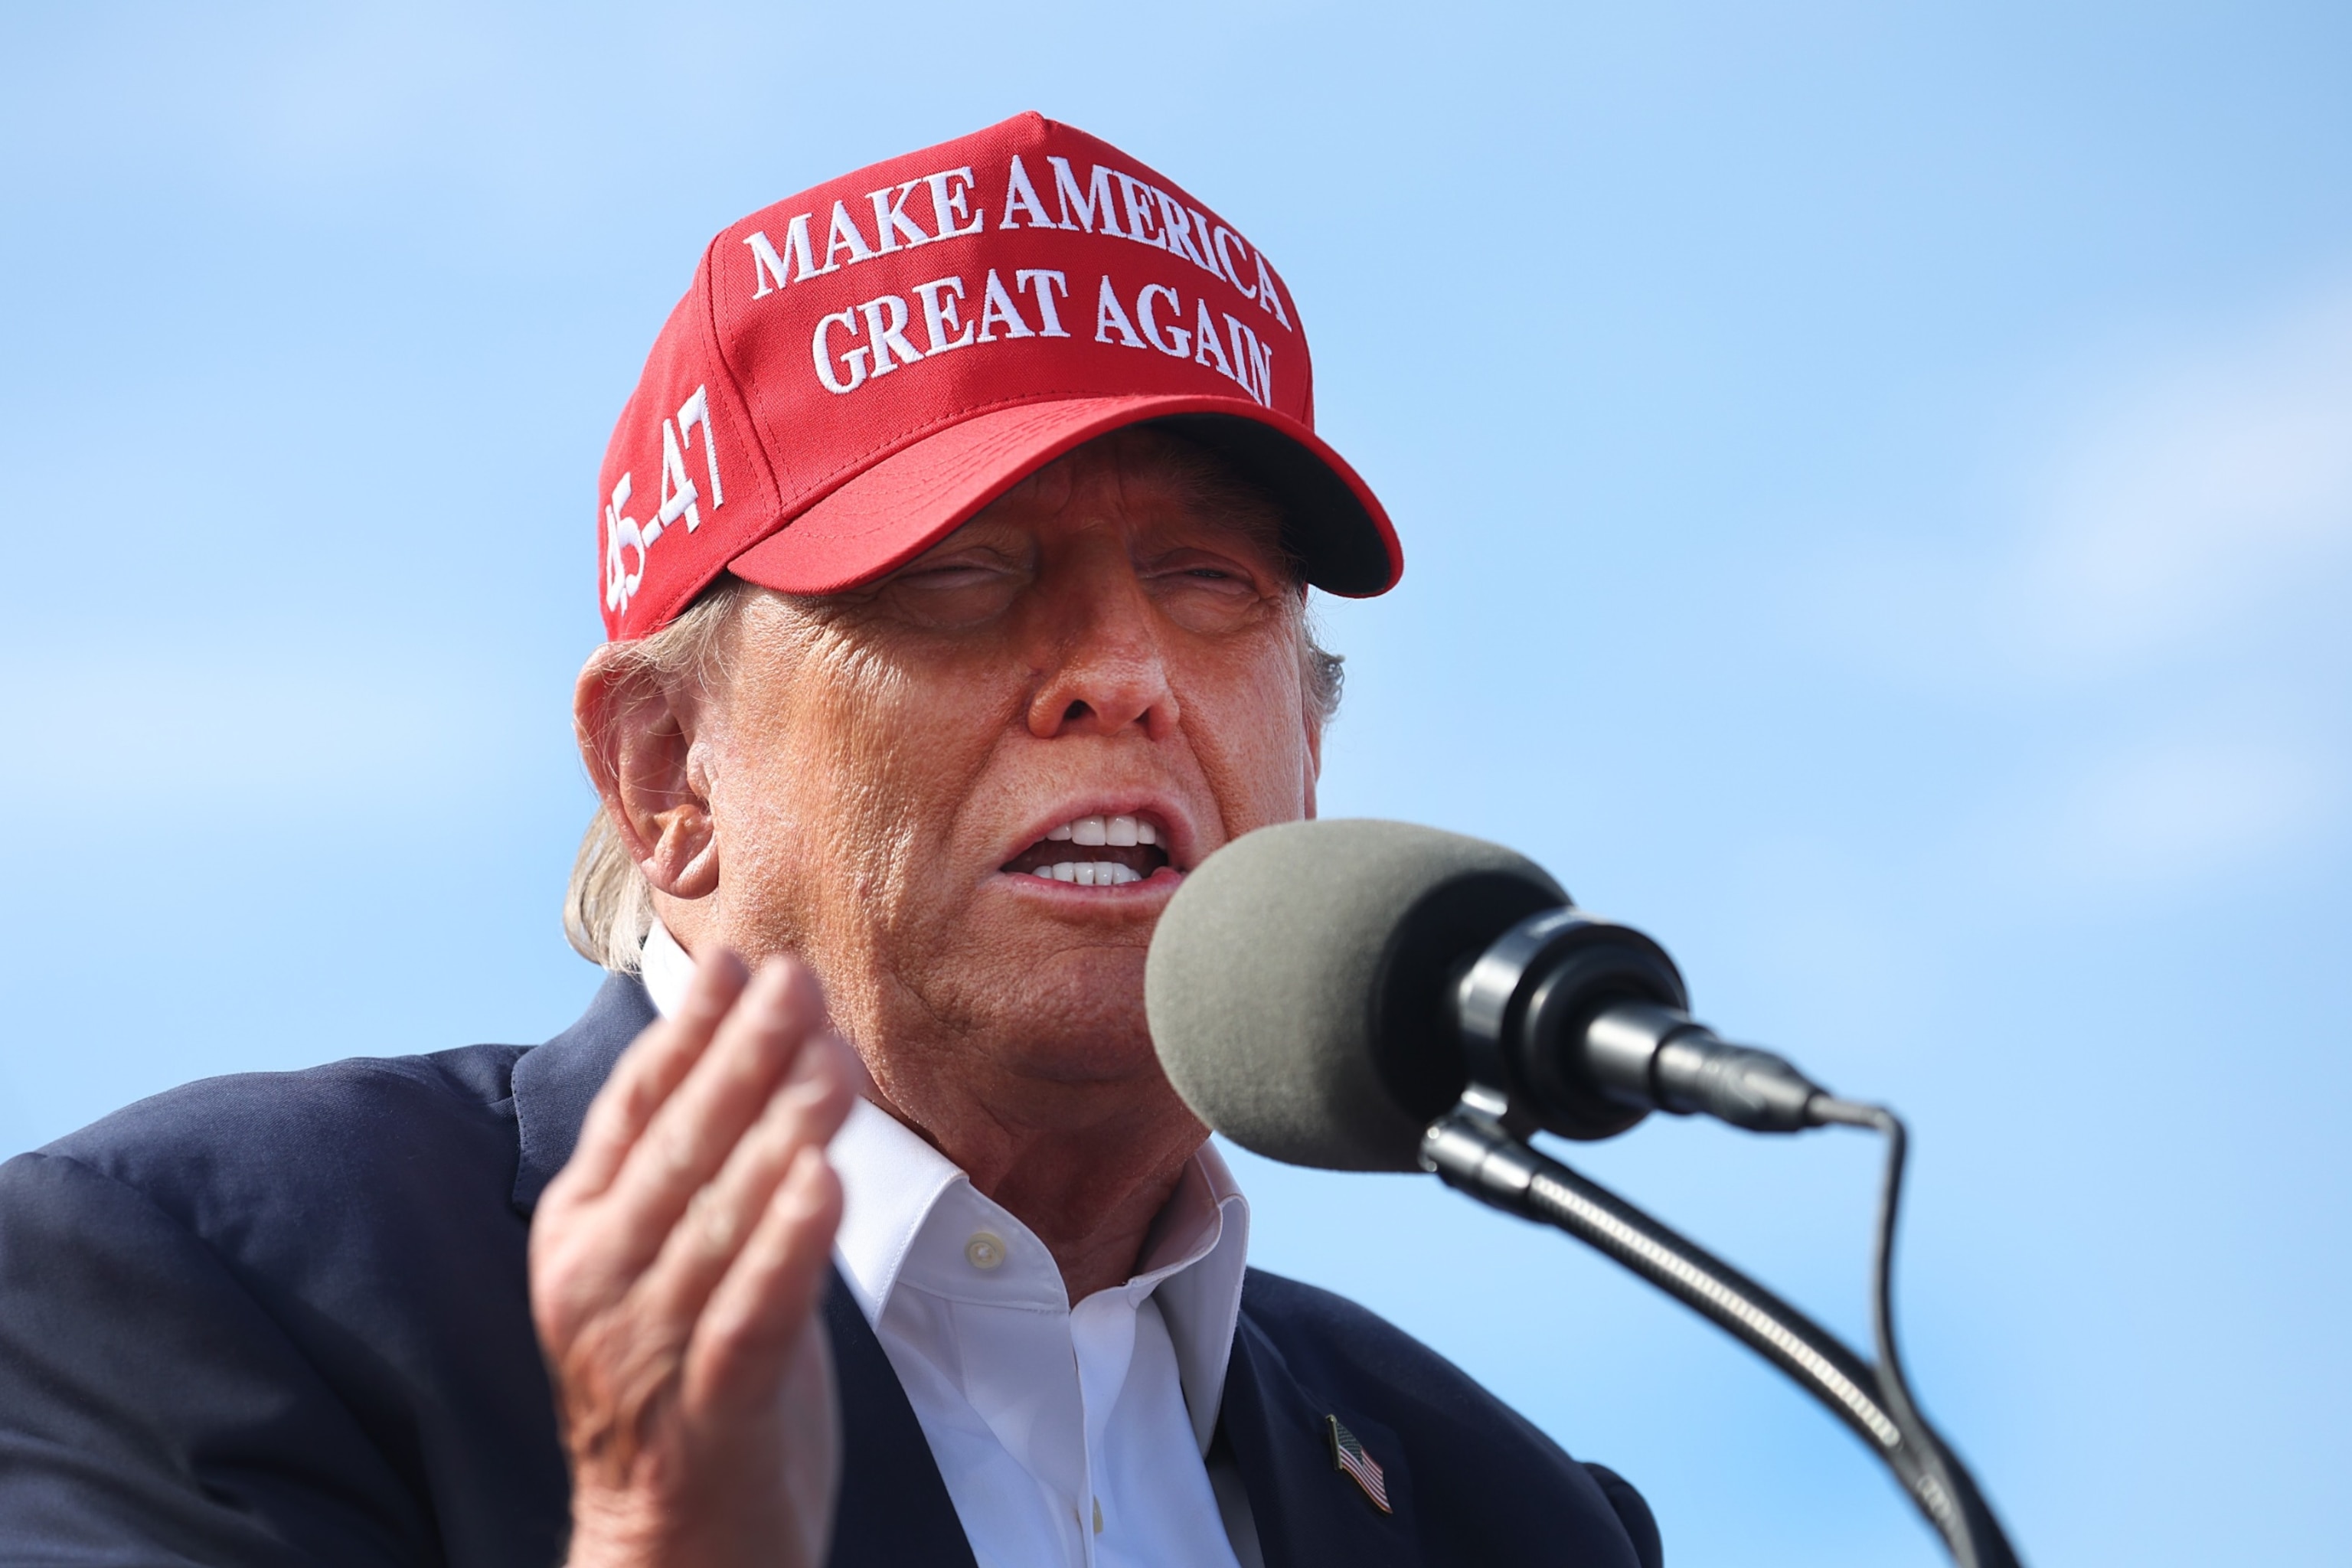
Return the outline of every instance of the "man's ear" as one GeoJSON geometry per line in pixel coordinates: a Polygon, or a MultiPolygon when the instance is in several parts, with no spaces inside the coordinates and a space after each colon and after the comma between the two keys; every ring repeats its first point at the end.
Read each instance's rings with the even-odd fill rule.
{"type": "Polygon", "coordinates": [[[584,765],[625,847],[656,890],[684,900],[707,897],[719,884],[719,858],[707,787],[695,755],[695,739],[705,712],[688,691],[670,688],[607,644],[589,658],[575,686],[575,731],[584,765]]]}

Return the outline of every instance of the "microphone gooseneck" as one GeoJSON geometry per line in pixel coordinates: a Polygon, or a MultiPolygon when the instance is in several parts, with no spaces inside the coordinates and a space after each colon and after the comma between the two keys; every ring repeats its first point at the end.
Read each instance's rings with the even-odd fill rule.
{"type": "Polygon", "coordinates": [[[1221,848],[1191,875],[1164,911],[1146,962],[1146,1005],[1155,1047],[1172,1086],[1203,1121],[1247,1150],[1290,1163],[1353,1171],[1427,1171],[1481,1201],[1574,1235],[1739,1337],[1837,1415],[1889,1468],[1963,1568],[2013,1568],[2019,1560],[1972,1477],[1916,1409],[1896,1351],[1891,1272],[1907,1138],[1892,1111],[1832,1096],[1779,1055],[1724,1041],[1691,1016],[1680,971],[1646,934],[1580,911],[1541,868],[1500,846],[1402,823],[1330,820],[1264,828],[1221,848]],[[1528,1144],[1538,1131],[1586,1141],[1624,1132],[1653,1111],[1707,1115],[1753,1131],[1790,1132],[1832,1124],[1874,1129],[1888,1144],[1874,1256],[1874,1366],[1805,1315],[1674,1231],[1528,1144]]]}

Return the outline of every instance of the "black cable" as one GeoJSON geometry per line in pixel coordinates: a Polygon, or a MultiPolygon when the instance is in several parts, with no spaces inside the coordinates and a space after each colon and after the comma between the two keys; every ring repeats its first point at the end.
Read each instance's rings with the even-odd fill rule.
{"type": "Polygon", "coordinates": [[[1874,1240],[1872,1315],[1878,1384],[1891,1417],[1917,1450],[1921,1467],[1920,1502],[1947,1540],[1960,1568],[1984,1568],[2015,1563],[2015,1555],[1972,1482],[1963,1485],[1958,1463],[1916,1406],[1897,1343],[1893,1293],[1895,1241],[1907,1157],[1907,1129],[1890,1109],[1819,1094],[1808,1104],[1809,1114],[1817,1122],[1854,1126],[1875,1131],[1885,1139],[1886,1149],[1874,1240]]]}
{"type": "Polygon", "coordinates": [[[1945,1456],[1912,1398],[1896,1341],[1893,1300],[1894,1256],[1907,1152],[1907,1131],[1902,1121],[1886,1108],[1843,1100],[1824,1094],[1814,1096],[1807,1110],[1815,1121],[1875,1130],[1885,1139],[1886,1150],[1874,1232],[1871,1308],[1878,1385],[1890,1417],[1916,1451],[1921,1473],[1914,1489],[1922,1509],[1943,1534],[1959,1568],[1984,1568],[1952,1483],[1945,1456]]]}
{"type": "Polygon", "coordinates": [[[1969,1473],[1917,1413],[1894,1352],[1891,1272],[1906,1142],[1899,1121],[1877,1108],[1829,1100],[1828,1109],[1887,1119],[1859,1122],[1888,1133],[1890,1156],[1880,1204],[1874,1320],[1882,1364],[1874,1369],[1827,1330],[1738,1270],[1613,1194],[1511,1136],[1494,1116],[1465,1102],[1429,1128],[1422,1163],[1452,1185],[1497,1207],[1563,1229],[1701,1313],[1757,1351],[1839,1417],[1886,1464],[1962,1568],[2019,1568],[2017,1559],[1969,1473]]]}

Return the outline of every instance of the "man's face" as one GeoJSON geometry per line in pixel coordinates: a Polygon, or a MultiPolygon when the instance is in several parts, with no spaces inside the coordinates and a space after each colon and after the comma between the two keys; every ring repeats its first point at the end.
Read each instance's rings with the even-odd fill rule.
{"type": "Polygon", "coordinates": [[[707,776],[718,850],[717,937],[748,954],[793,950],[815,964],[841,1025],[862,1047],[886,1091],[915,1051],[958,1057],[955,1067],[1079,1083],[1157,1074],[1142,1017],[1143,956],[1157,918],[1184,874],[1226,841],[1260,826],[1312,815],[1318,740],[1302,692],[1299,590],[1276,549],[1271,512],[1201,477],[1199,458],[1166,437],[1139,430],[1094,442],[1039,473],[923,556],[876,585],[816,600],[753,595],[713,724],[695,748],[707,776]]]}

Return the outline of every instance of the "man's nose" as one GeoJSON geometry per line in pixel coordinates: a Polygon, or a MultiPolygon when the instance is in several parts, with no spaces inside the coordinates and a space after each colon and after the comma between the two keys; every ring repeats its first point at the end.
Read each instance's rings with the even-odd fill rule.
{"type": "Polygon", "coordinates": [[[1070,563],[1041,583],[1042,678],[1030,705],[1028,721],[1032,733],[1042,739],[1076,734],[1112,735],[1134,731],[1157,741],[1173,733],[1180,715],[1161,643],[1158,611],[1122,549],[1091,552],[1086,560],[1070,563]]]}

